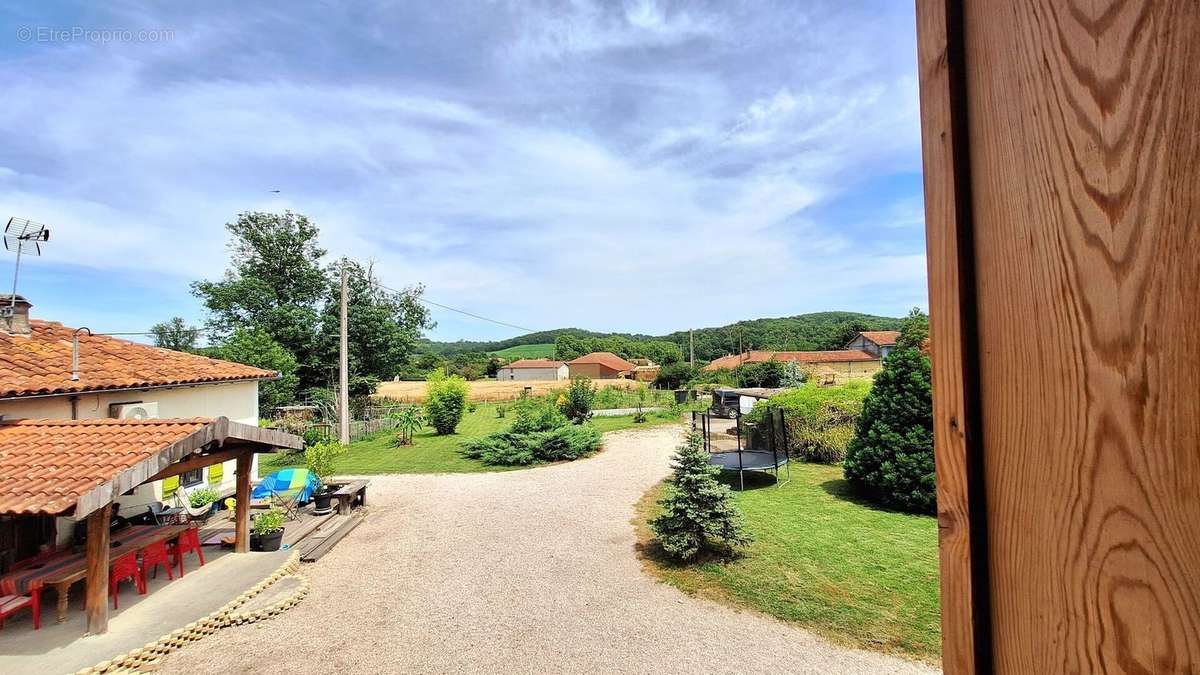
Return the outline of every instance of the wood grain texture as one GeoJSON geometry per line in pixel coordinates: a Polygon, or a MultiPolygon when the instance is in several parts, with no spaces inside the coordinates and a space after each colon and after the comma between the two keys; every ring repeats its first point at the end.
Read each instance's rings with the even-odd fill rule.
{"type": "Polygon", "coordinates": [[[1200,7],[1196,2],[1039,1],[965,3],[966,78],[972,187],[991,612],[995,670],[1007,673],[1113,672],[1167,673],[1200,672],[1200,332],[1196,329],[1200,300],[1200,7]]]}
{"type": "Polygon", "coordinates": [[[249,453],[238,454],[236,462],[235,513],[235,544],[234,548],[236,553],[246,553],[249,549],[249,517],[251,494],[250,476],[252,469],[253,454],[249,453]]]}
{"type": "Polygon", "coordinates": [[[110,522],[113,504],[109,503],[87,515],[85,610],[88,635],[98,635],[107,632],[108,624],[108,611],[110,522]]]}
{"type": "MultiPolygon", "coordinates": [[[[974,294],[969,226],[969,177],[966,173],[965,102],[962,98],[962,62],[951,54],[951,39],[961,39],[961,34],[952,35],[950,12],[959,9],[944,0],[920,0],[917,4],[917,19],[928,266],[933,377],[935,457],[937,474],[943,667],[947,673],[968,674],[986,671],[987,655],[986,554],[973,552],[973,538],[985,536],[977,522],[984,516],[972,513],[973,484],[982,481],[982,472],[972,465],[979,462],[978,423],[972,407],[977,405],[976,364],[969,362],[974,352],[974,294]]],[[[982,506],[982,494],[973,497],[982,506]]]]}

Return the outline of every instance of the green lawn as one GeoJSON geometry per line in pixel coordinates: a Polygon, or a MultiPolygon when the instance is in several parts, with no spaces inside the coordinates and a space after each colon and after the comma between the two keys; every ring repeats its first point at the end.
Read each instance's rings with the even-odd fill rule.
{"type": "MultiPolygon", "coordinates": [[[[347,452],[336,460],[335,473],[345,475],[398,473],[465,473],[515,470],[529,467],[488,466],[479,461],[463,457],[459,451],[462,441],[508,428],[514,419],[511,410],[506,418],[496,417],[496,404],[479,404],[475,413],[467,412],[454,435],[439,436],[429,427],[416,434],[413,445],[398,447],[390,444],[394,433],[386,432],[352,443],[347,452]]],[[[303,456],[278,454],[261,460],[260,474],[271,470],[304,464],[303,456]]],[[[590,423],[603,432],[634,427],[632,416],[594,418],[590,423]]],[[[675,421],[652,414],[641,427],[675,421]]]]}
{"type": "Polygon", "coordinates": [[[640,501],[638,524],[646,566],[663,580],[685,591],[737,606],[746,606],[803,626],[840,643],[873,650],[900,653],[935,662],[940,658],[939,596],[937,526],[935,517],[909,515],[874,508],[852,498],[839,466],[794,463],[791,482],[779,488],[769,485],[733,493],[756,540],[741,558],[731,562],[704,562],[688,568],[665,563],[651,540],[652,534],[645,524],[656,512],[665,484],[657,486],[640,501]]]}
{"type": "Polygon", "coordinates": [[[508,358],[553,358],[555,351],[555,345],[552,343],[540,343],[536,344],[518,345],[494,352],[492,352],[492,355],[508,358]]]}

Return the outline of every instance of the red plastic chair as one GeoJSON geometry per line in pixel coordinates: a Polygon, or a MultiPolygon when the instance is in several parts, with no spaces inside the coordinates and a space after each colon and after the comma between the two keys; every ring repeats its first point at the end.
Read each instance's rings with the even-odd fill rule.
{"type": "Polygon", "coordinates": [[[181,533],[174,542],[168,545],[174,560],[174,564],[178,565],[181,578],[184,576],[183,557],[188,552],[195,551],[202,567],[205,563],[197,528],[193,527],[181,533]]]}
{"type": "Polygon", "coordinates": [[[114,609],[118,608],[119,585],[121,581],[132,578],[139,594],[145,594],[146,590],[144,577],[138,564],[136,552],[131,552],[113,561],[110,567],[109,589],[114,609]]]}
{"type": "Polygon", "coordinates": [[[147,572],[151,572],[151,578],[156,578],[158,566],[162,565],[165,569],[168,575],[169,580],[173,580],[173,567],[170,559],[166,542],[160,541],[149,545],[142,549],[142,573],[144,580],[147,572]]]}
{"type": "Polygon", "coordinates": [[[4,621],[7,617],[27,607],[31,608],[34,630],[40,629],[40,617],[41,613],[40,598],[40,588],[31,591],[30,595],[6,595],[0,596],[0,628],[3,628],[4,621]]]}

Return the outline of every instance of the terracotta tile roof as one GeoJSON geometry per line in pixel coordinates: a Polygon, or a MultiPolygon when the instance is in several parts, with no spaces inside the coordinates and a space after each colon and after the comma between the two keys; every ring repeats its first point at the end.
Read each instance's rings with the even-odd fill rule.
{"type": "Polygon", "coordinates": [[[747,359],[747,354],[736,354],[729,355],[715,359],[702,369],[706,371],[713,371],[723,369],[732,369],[742,364],[747,359]]]}
{"type": "Polygon", "coordinates": [[[864,331],[859,334],[880,346],[891,346],[895,345],[900,333],[899,331],[864,331]]]}
{"type": "Polygon", "coordinates": [[[59,513],[72,507],[85,493],[210,423],[210,419],[188,419],[130,420],[102,419],[76,420],[19,420],[0,423],[0,513],[59,513]]]}
{"type": "Polygon", "coordinates": [[[565,362],[546,359],[521,359],[502,367],[518,369],[533,368],[557,368],[565,364],[565,362]]]}
{"type": "Polygon", "coordinates": [[[80,381],[71,381],[72,336],[75,330],[55,322],[31,320],[31,335],[13,335],[0,331],[0,398],[172,385],[273,378],[274,372],[235,363],[150,346],[108,336],[80,334],[80,381]]]}
{"type": "Polygon", "coordinates": [[[77,420],[17,420],[0,422],[0,513],[37,514],[58,514],[74,507],[77,517],[94,511],[130,489],[147,481],[162,469],[197,452],[206,452],[215,447],[248,447],[254,452],[267,452],[279,448],[303,449],[303,439],[280,431],[230,421],[221,417],[214,419],[201,418],[121,420],[109,418],[77,420]],[[225,442],[229,439],[237,440],[236,446],[225,442]]]}
{"type": "Polygon", "coordinates": [[[792,361],[804,363],[836,363],[878,361],[877,357],[864,351],[858,350],[810,351],[798,351],[794,352],[755,350],[741,354],[722,357],[711,362],[704,370],[711,371],[723,368],[733,368],[744,363],[762,363],[770,361],[792,361]]]}
{"type": "Polygon", "coordinates": [[[594,352],[569,361],[568,365],[598,364],[617,371],[627,371],[632,370],[635,366],[631,363],[611,352],[594,352]]]}
{"type": "Polygon", "coordinates": [[[834,350],[832,351],[790,352],[776,352],[771,360],[780,361],[796,361],[806,363],[832,363],[878,361],[878,357],[862,350],[834,350]]]}

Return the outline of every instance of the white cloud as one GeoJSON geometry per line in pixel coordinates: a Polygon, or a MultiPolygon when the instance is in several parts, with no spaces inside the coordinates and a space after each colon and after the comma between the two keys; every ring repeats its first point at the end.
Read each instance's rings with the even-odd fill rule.
{"type": "MultiPolygon", "coordinates": [[[[769,52],[750,60],[740,36],[769,40],[764,25],[738,26],[739,17],[648,2],[612,6],[578,2],[562,10],[536,12],[518,5],[515,32],[501,33],[491,50],[526,62],[498,64],[500,79],[455,85],[431,66],[422,78],[402,80],[342,67],[337,77],[313,77],[281,64],[300,57],[302,36],[293,36],[292,52],[239,53],[262,69],[235,77],[205,73],[214,45],[186,35],[175,45],[89,51],[48,51],[0,66],[0,84],[14,104],[0,108],[0,128],[11,151],[0,170],[0,200],[14,213],[53,224],[56,236],[45,265],[57,261],[111,271],[114,278],[151,272],[185,289],[187,280],[220,275],[226,264],[224,223],[246,210],[293,210],[306,213],[323,228],[323,243],[333,253],[373,259],[390,286],[424,282],[431,298],[521,324],[657,332],[736,319],[822,309],[888,310],[875,304],[877,285],[923,288],[923,253],[879,249],[826,225],[818,214],[823,203],[852,189],[862,175],[917,169],[915,84],[909,67],[896,69],[889,54],[846,58],[845,50],[873,48],[840,40],[807,46],[802,78],[762,66],[787,35],[774,35],[769,52]],[[702,38],[726,51],[718,69],[707,51],[687,45],[702,38]],[[616,59],[613,52],[643,48],[678,50],[616,59]],[[536,65],[546,57],[571,61],[569,67],[536,65]]],[[[910,227],[920,198],[880,207],[879,226],[910,227]]],[[[215,40],[211,26],[233,26],[219,16],[204,24],[215,40]]],[[[436,64],[437,54],[410,53],[436,64]]]]}

